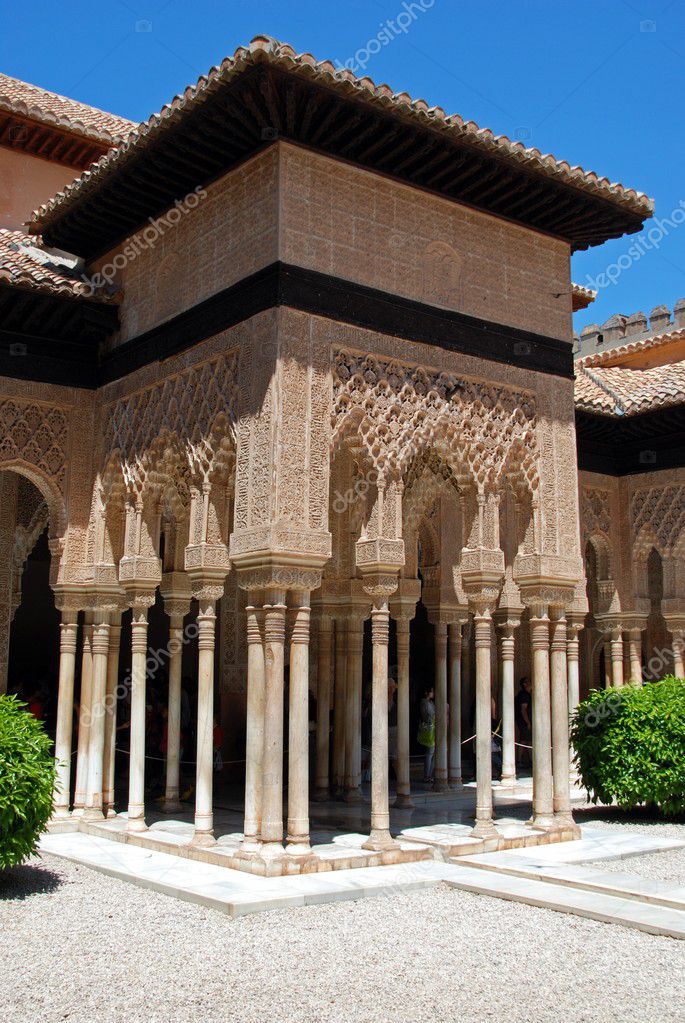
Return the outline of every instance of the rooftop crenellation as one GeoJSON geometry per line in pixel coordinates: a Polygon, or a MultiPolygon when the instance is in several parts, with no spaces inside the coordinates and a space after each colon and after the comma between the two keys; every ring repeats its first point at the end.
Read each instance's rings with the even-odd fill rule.
{"type": "Polygon", "coordinates": [[[642,310],[629,315],[621,314],[614,314],[601,325],[590,324],[581,329],[580,336],[576,335],[576,358],[582,358],[617,347],[623,344],[638,340],[642,340],[677,329],[685,329],[685,298],[680,298],[675,303],[672,311],[665,305],[656,305],[647,316],[642,310]]]}

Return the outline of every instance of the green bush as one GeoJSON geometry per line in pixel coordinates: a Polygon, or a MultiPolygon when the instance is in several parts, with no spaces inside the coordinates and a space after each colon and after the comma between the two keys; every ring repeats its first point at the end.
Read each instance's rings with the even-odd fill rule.
{"type": "Polygon", "coordinates": [[[618,689],[594,690],[578,707],[572,723],[571,738],[580,775],[593,803],[616,803],[625,810],[641,805],[658,808],[669,817],[685,812],[685,680],[668,677],[660,681],[639,686],[627,685],[618,689]]]}
{"type": "Polygon", "coordinates": [[[50,740],[41,722],[37,720],[15,696],[0,696],[0,869],[19,864],[35,851],[37,841],[51,815],[55,769],[50,740]]]}

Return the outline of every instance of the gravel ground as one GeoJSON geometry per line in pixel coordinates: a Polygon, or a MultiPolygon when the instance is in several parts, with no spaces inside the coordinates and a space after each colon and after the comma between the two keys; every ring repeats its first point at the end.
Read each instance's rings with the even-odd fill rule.
{"type": "Polygon", "coordinates": [[[8,1023],[66,1019],[72,1023],[152,1023],[302,1021],[434,1023],[444,1021],[530,1023],[591,1021],[657,1023],[682,1022],[685,946],[678,941],[440,887],[425,892],[262,914],[236,920],[112,879],[83,867],[48,857],[0,876],[0,923],[4,959],[0,973],[0,1010],[8,1023]]]}
{"type": "Polygon", "coordinates": [[[591,866],[597,866],[608,871],[634,874],[646,878],[685,887],[685,848],[680,850],[664,851],[652,854],[631,857],[621,860],[604,860],[594,861],[591,866]]]}
{"type": "MultiPolygon", "coordinates": [[[[665,882],[671,884],[685,886],[685,848],[678,850],[670,850],[644,855],[630,857],[622,860],[594,860],[592,866],[599,866],[609,871],[633,873],[642,877],[665,882]]],[[[660,821],[646,818],[642,821],[636,820],[634,814],[628,819],[618,811],[594,809],[588,813],[592,819],[587,821],[588,826],[608,830],[626,830],[637,831],[654,837],[675,838],[685,841],[685,824],[660,821]]],[[[579,823],[583,823],[584,812],[575,813],[579,823]]]]}

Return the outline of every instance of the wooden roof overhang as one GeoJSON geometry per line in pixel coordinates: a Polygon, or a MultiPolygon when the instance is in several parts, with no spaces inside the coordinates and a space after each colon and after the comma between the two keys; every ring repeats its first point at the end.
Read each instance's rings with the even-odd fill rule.
{"type": "Polygon", "coordinates": [[[61,248],[91,260],[109,250],[198,186],[206,186],[252,155],[282,139],[386,175],[431,192],[567,240],[575,251],[641,229],[645,214],[533,170],[431,124],[424,124],[396,109],[375,105],[357,94],[345,94],[317,78],[266,64],[255,64],[204,92],[202,100],[161,120],[157,130],[146,135],[69,200],[39,217],[32,230],[40,231],[47,245],[61,248]]]}
{"type": "Polygon", "coordinates": [[[108,151],[109,146],[75,132],[70,132],[60,127],[36,121],[28,117],[0,108],[0,146],[64,165],[79,171],[84,170],[108,151]]]}
{"type": "Polygon", "coordinates": [[[685,466],[685,404],[628,416],[603,415],[576,409],[576,426],[579,469],[620,476],[685,466]]]}
{"type": "Polygon", "coordinates": [[[118,327],[118,310],[116,306],[79,297],[69,297],[0,283],[0,375],[23,379],[48,379],[53,382],[85,387],[96,387],[99,345],[118,327]]]}

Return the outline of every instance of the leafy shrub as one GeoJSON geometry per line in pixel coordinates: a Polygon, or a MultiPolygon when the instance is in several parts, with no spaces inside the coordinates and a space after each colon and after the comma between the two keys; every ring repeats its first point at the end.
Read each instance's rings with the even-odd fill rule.
{"type": "Polygon", "coordinates": [[[55,779],[55,767],[50,740],[41,722],[36,719],[16,697],[2,695],[0,699],[0,870],[20,863],[35,851],[37,838],[45,828],[52,811],[53,788],[55,779]]]}
{"type": "Polygon", "coordinates": [[[579,704],[572,723],[571,738],[580,775],[593,803],[617,803],[623,810],[642,805],[658,808],[668,816],[685,812],[685,680],[668,677],[660,681],[639,686],[627,685],[618,689],[594,690],[579,704]]]}

